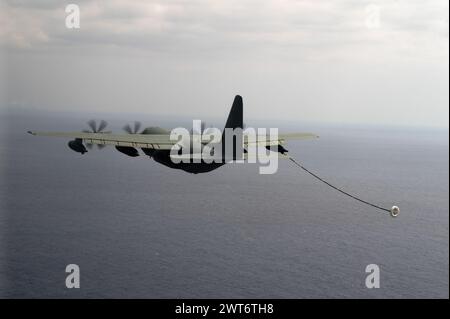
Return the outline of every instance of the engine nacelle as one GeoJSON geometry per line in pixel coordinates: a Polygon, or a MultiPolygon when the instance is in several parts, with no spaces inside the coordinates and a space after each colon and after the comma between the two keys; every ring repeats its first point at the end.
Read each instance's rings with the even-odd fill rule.
{"type": "Polygon", "coordinates": [[[133,147],[121,146],[117,146],[114,148],[120,152],[127,155],[128,156],[133,157],[135,157],[139,156],[139,155],[138,151],[134,148],[133,147]]]}
{"type": "Polygon", "coordinates": [[[142,148],[142,151],[148,156],[152,157],[156,151],[155,149],[147,148],[142,148]]]}
{"type": "Polygon", "coordinates": [[[68,144],[69,148],[76,152],[83,154],[87,152],[87,150],[85,146],[83,144],[81,139],[74,139],[76,140],[69,141],[68,144]]]}

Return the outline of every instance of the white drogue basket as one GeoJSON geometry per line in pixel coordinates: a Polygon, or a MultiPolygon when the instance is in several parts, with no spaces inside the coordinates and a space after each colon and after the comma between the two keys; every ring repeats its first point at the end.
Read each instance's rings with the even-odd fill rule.
{"type": "Polygon", "coordinates": [[[390,211],[392,217],[397,217],[399,215],[400,211],[399,207],[397,206],[392,206],[391,210],[390,211]]]}

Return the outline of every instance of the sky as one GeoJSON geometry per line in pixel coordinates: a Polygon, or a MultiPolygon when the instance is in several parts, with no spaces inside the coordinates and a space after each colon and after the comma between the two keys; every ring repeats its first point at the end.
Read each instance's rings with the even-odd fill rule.
{"type": "Polygon", "coordinates": [[[0,110],[115,113],[119,114],[138,113],[169,116],[210,117],[225,118],[236,94],[243,95],[246,118],[333,123],[347,123],[443,127],[449,129],[449,2],[445,0],[328,1],[304,0],[206,0],[144,1],[110,0],[106,1],[0,0],[0,110]],[[80,28],[67,29],[65,8],[68,3],[77,4],[80,10],[80,28]]]}

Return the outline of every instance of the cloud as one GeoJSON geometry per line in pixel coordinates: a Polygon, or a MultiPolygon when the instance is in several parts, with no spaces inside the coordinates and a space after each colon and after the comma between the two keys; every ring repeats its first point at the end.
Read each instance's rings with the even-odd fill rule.
{"type": "Polygon", "coordinates": [[[386,45],[400,41],[407,47],[423,46],[423,41],[436,48],[443,48],[448,41],[448,1],[429,1],[425,3],[418,1],[335,1],[255,0],[245,1],[227,0],[211,1],[201,0],[179,1],[146,1],[142,0],[78,1],[81,11],[81,29],[75,32],[64,27],[65,14],[63,4],[59,1],[22,1],[5,1],[1,9],[0,41],[4,46],[16,48],[41,49],[75,45],[133,47],[141,49],[173,52],[181,50],[205,50],[223,52],[231,48],[245,49],[257,47],[263,49],[268,46],[295,47],[318,53],[326,48],[329,54],[331,49],[339,55],[341,50],[368,43],[386,45]],[[366,7],[372,4],[380,7],[380,29],[369,31],[365,24],[367,17],[366,7]]]}
{"type": "Polygon", "coordinates": [[[69,30],[65,26],[65,4],[59,1],[4,1],[0,3],[0,55],[6,55],[6,61],[0,69],[8,102],[18,101],[26,107],[30,106],[81,111],[109,111],[123,112],[125,104],[127,111],[156,113],[164,111],[174,114],[217,114],[210,106],[229,103],[230,96],[239,93],[246,96],[246,114],[273,117],[364,122],[448,124],[448,0],[350,0],[344,1],[282,0],[200,0],[146,1],[142,0],[74,1],[81,9],[81,28],[69,30]]]}

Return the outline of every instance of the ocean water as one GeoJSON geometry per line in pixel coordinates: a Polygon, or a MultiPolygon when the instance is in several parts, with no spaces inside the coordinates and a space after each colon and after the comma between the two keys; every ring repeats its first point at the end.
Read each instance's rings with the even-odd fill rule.
{"type": "Polygon", "coordinates": [[[308,129],[322,136],[319,140],[290,142],[287,149],[307,167],[338,186],[385,207],[401,206],[400,216],[394,220],[388,214],[356,202],[325,186],[286,160],[280,160],[277,175],[259,175],[256,164],[228,165],[208,174],[193,175],[164,167],[145,157],[129,158],[111,148],[82,155],[73,152],[66,146],[67,140],[31,136],[25,133],[28,129],[52,130],[63,129],[80,129],[81,116],[69,119],[27,115],[2,116],[0,132],[0,193],[1,207],[0,296],[18,298],[80,298],[428,298],[449,298],[449,166],[448,130],[436,130],[341,126],[312,126],[308,129]],[[65,288],[65,266],[73,263],[79,265],[81,272],[81,289],[65,288]],[[367,289],[365,268],[369,263],[380,266],[380,289],[367,289]]]}

